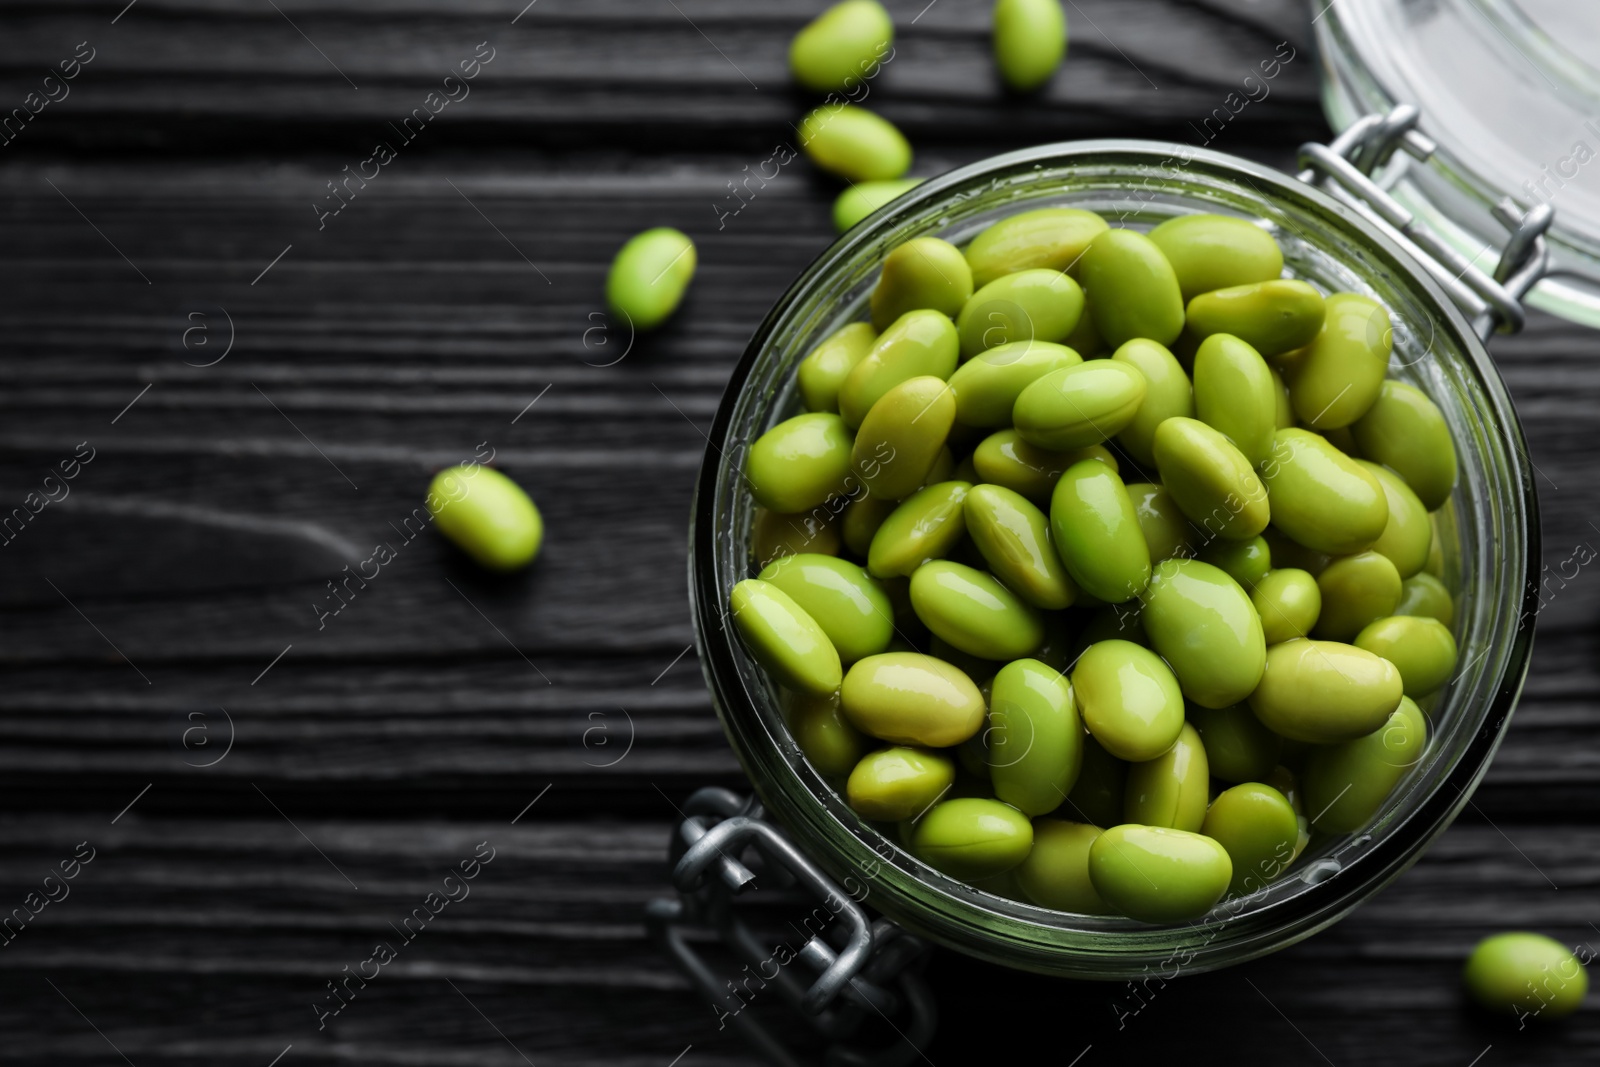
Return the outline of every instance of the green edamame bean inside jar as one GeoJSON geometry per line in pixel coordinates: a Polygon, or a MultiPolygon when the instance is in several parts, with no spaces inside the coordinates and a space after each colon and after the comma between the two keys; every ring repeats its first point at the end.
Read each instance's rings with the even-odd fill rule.
{"type": "MultiPolygon", "coordinates": [[[[841,883],[866,886],[865,904],[931,941],[1004,966],[1080,978],[1122,978],[1180,965],[1187,973],[1225,966],[1283,948],[1336,921],[1403,872],[1463,809],[1502,738],[1527,672],[1538,576],[1536,503],[1530,466],[1510,398],[1478,334],[1412,248],[1345,201],[1282,173],[1224,154],[1154,141],[1087,141],[1039,147],[982,161],[926,182],[852,229],[805,271],[760,325],[733,376],[712,427],[691,521],[690,580],[699,652],[719,718],[769,816],[782,826],[802,852],[841,883]],[[1252,893],[1226,897],[1201,918],[1165,923],[1036,907],[951,877],[917,858],[904,838],[878,829],[850,807],[834,766],[828,778],[803,754],[786,723],[784,694],[727,622],[730,590],[765,566],[755,545],[758,509],[745,473],[750,444],[775,425],[805,411],[795,366],[819,344],[848,323],[872,319],[868,302],[887,253],[916,237],[938,237],[961,248],[998,219],[1046,206],[1094,210],[1116,227],[1147,232],[1167,219],[1190,214],[1232,215],[1266,230],[1282,249],[1285,279],[1301,279],[1325,293],[1360,293],[1388,309],[1394,330],[1388,377],[1419,388],[1442,412],[1459,459],[1459,475],[1449,501],[1437,514],[1445,584],[1455,596],[1452,628],[1459,651],[1455,676],[1422,705],[1427,742],[1406,750],[1409,765],[1377,812],[1346,834],[1317,833],[1287,873],[1252,893]]],[[[1201,722],[1211,745],[1219,720],[1201,722]]]]}

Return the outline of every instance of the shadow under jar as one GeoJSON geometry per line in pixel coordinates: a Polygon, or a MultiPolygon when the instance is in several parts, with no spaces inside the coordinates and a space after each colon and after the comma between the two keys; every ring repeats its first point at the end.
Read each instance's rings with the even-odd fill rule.
{"type": "Polygon", "coordinates": [[[864,903],[932,942],[1008,967],[1078,978],[1121,979],[1176,965],[1190,973],[1228,966],[1286,947],[1338,920],[1403,872],[1464,808],[1503,736],[1527,674],[1538,579],[1536,497],[1522,433],[1505,386],[1473,328],[1415,256],[1352,207],[1292,177],[1222,154],[1161,142],[1106,140],[1045,146],[989,159],[928,181],[849,232],[807,269],[762,322],[734,373],[714,421],[693,507],[689,572],[698,648],[718,716],[769,816],[784,827],[802,852],[837,880],[866,887],[864,903]],[[1249,896],[1224,900],[1200,920],[1167,926],[1052,911],[996,896],[937,872],[861,818],[808,763],[787,731],[779,690],[724,621],[731,586],[757,572],[750,545],[756,504],[742,475],[748,445],[771,426],[801,411],[794,368],[816,343],[847,322],[860,320],[884,254],[910,238],[928,234],[962,245],[1000,217],[1044,206],[1067,206],[1101,212],[1113,225],[1147,229],[1175,215],[1209,211],[1264,222],[1283,249],[1286,275],[1305,279],[1325,291],[1367,293],[1389,309],[1395,328],[1390,374],[1421,388],[1443,410],[1461,462],[1457,488],[1440,516],[1449,586],[1457,597],[1458,674],[1430,704],[1428,747],[1368,825],[1356,834],[1314,841],[1285,875],[1249,896]]]}

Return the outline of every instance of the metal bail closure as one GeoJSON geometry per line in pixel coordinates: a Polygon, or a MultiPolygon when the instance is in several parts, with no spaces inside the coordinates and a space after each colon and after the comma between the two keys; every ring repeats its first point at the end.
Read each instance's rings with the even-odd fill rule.
{"type": "Polygon", "coordinates": [[[719,1027],[729,1022],[764,1056],[783,1067],[802,1067],[797,1051],[748,1007],[769,988],[826,1043],[822,1062],[833,1067],[904,1067],[918,1057],[937,1025],[934,998],[921,973],[930,946],[885,919],[870,920],[857,901],[800,852],[775,825],[763,819],[759,804],[722,788],[701,788],[690,797],[669,845],[677,896],[656,898],[646,906],[647,923],[655,940],[669,952],[718,1015],[719,1027]],[[740,914],[766,903],[800,904],[807,898],[819,902],[793,929],[808,938],[798,950],[773,949],[740,914]],[[746,964],[732,980],[720,979],[690,939],[696,934],[712,936],[746,964]],[[888,1023],[901,1037],[887,1048],[861,1048],[850,1040],[876,1018],[888,1023]],[[768,900],[734,906],[760,882],[768,900]]]}
{"type": "Polygon", "coordinates": [[[1491,212],[1509,235],[1491,275],[1477,266],[1478,256],[1469,259],[1418,223],[1415,217],[1371,177],[1374,171],[1387,163],[1398,149],[1420,162],[1429,159],[1437,145],[1417,129],[1419,113],[1414,106],[1403,103],[1385,115],[1368,114],[1350,126],[1329,145],[1309,141],[1298,150],[1299,179],[1329,192],[1357,209],[1411,251],[1469,319],[1480,338],[1486,341],[1496,332],[1513,333],[1522,330],[1526,319],[1521,300],[1549,269],[1549,253],[1544,235],[1555,217],[1549,204],[1539,204],[1524,213],[1510,197],[1503,197],[1491,212]]]}

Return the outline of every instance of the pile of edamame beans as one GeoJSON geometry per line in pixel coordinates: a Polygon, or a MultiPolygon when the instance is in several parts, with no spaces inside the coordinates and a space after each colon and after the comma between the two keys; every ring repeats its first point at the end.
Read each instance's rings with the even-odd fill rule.
{"type": "Polygon", "coordinates": [[[1449,501],[1458,462],[1443,414],[1418,388],[1387,377],[1393,335],[1386,308],[1361,293],[1326,293],[1284,274],[1282,251],[1266,228],[1240,218],[1195,213],[1138,232],[1076,208],[1046,207],[1001,218],[961,248],[933,236],[910,239],[886,255],[864,320],[839,328],[799,362],[797,387],[805,411],[774,426],[751,445],[742,470],[754,501],[754,570],[730,591],[729,615],[753,657],[783,689],[794,742],[857,812],[936,870],[999,895],[1062,911],[1174,923],[1201,917],[1226,895],[1254,893],[1289,871],[1313,834],[1344,835],[1365,827],[1427,747],[1429,707],[1458,659],[1439,534],[1431,514],[1449,501]]]}

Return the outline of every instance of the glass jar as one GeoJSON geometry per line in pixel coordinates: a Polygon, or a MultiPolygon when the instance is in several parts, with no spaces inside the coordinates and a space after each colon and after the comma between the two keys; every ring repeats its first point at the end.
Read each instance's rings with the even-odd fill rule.
{"type": "Polygon", "coordinates": [[[1100,140],[1045,146],[992,158],[928,181],[849,232],[808,268],[764,319],[734,372],[713,424],[693,507],[689,568],[699,655],[719,718],[759,797],[804,855],[845,886],[861,886],[864,903],[937,944],[1013,968],[1080,978],[1122,979],[1172,967],[1191,973],[1241,962],[1290,945],[1339,919],[1407,869],[1465,806],[1504,734],[1527,671],[1538,582],[1536,497],[1522,433],[1506,390],[1479,337],[1417,258],[1351,206],[1286,175],[1228,155],[1158,141],[1100,140]],[[1458,485],[1442,517],[1449,585],[1457,595],[1458,676],[1429,704],[1430,739],[1426,752],[1362,833],[1312,844],[1284,878],[1243,900],[1223,901],[1205,918],[1173,927],[1061,913],[998,897],[934,871],[861,819],[804,759],[786,728],[780,694],[725,621],[729,589],[756,572],[750,544],[755,503],[741,473],[750,441],[799,410],[795,365],[816,343],[846,322],[860,319],[883,256],[908,238],[930,234],[961,244],[1000,217],[1045,205],[1096,210],[1117,225],[1147,228],[1176,214],[1215,211],[1264,222],[1279,241],[1288,271],[1329,291],[1365,292],[1390,308],[1396,331],[1391,373],[1422,388],[1445,413],[1462,464],[1458,485]]]}

